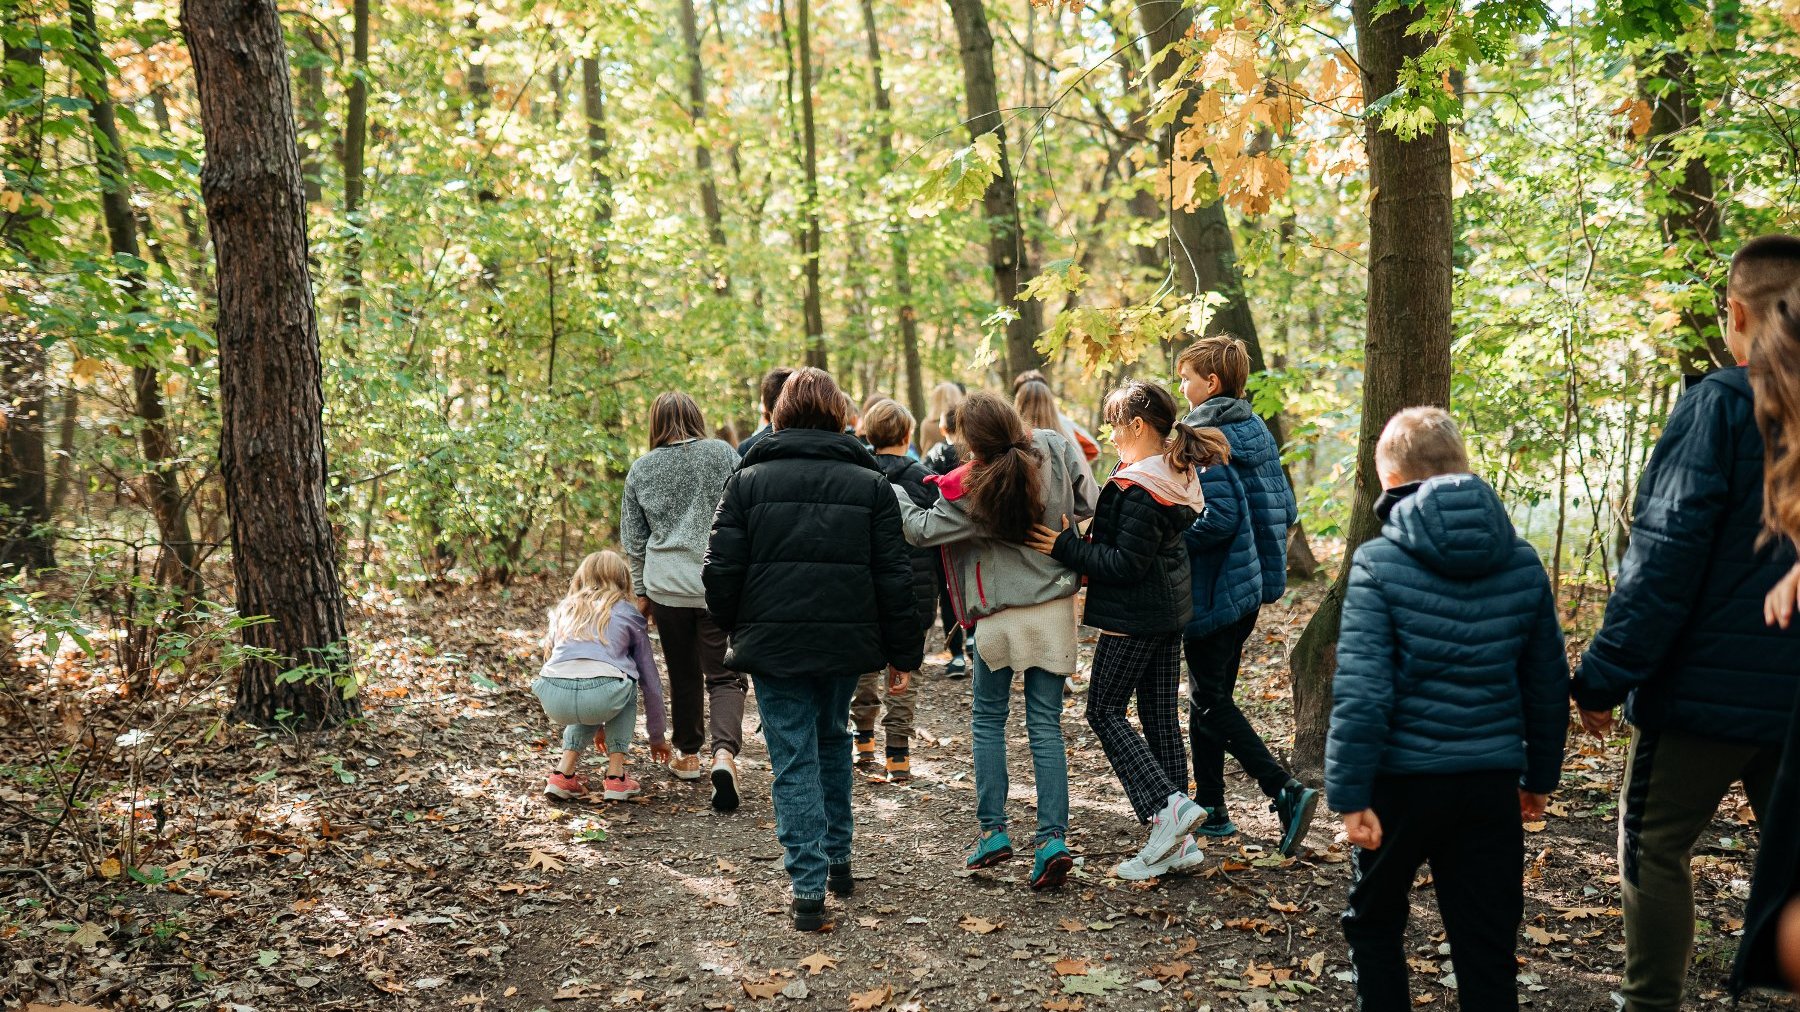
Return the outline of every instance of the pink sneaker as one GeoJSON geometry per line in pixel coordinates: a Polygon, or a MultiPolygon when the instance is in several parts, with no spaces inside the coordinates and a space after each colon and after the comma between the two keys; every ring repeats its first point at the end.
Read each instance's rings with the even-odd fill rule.
{"type": "Polygon", "coordinates": [[[547,779],[543,792],[548,796],[564,800],[575,800],[589,796],[590,790],[584,779],[579,775],[566,775],[554,770],[547,779]]]}
{"type": "Polygon", "coordinates": [[[608,776],[603,779],[603,799],[611,801],[620,801],[627,800],[641,793],[642,788],[639,782],[628,775],[623,775],[616,777],[608,776]]]}

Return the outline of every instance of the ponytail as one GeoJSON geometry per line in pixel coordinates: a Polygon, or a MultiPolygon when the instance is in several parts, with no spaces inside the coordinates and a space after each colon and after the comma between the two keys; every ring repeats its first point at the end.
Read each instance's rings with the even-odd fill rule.
{"type": "Polygon", "coordinates": [[[1041,467],[1042,457],[1014,407],[995,395],[977,390],[957,408],[958,432],[974,459],[966,480],[968,514],[992,537],[1021,544],[1044,513],[1041,467]]]}
{"type": "Polygon", "coordinates": [[[1230,463],[1230,445],[1222,430],[1213,427],[1199,428],[1178,421],[1173,427],[1168,448],[1165,452],[1165,458],[1171,468],[1179,472],[1230,463]]]}
{"type": "Polygon", "coordinates": [[[1174,471],[1183,472],[1230,461],[1230,446],[1223,433],[1217,428],[1198,428],[1179,421],[1173,396],[1160,386],[1138,380],[1130,382],[1116,390],[1108,397],[1104,410],[1105,420],[1116,426],[1139,418],[1165,441],[1164,459],[1174,471]]]}

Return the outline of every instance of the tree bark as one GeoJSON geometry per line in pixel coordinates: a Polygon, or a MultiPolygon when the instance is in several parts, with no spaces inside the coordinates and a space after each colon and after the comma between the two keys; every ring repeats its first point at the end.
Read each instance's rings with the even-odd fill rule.
{"type": "Polygon", "coordinates": [[[829,355],[823,320],[820,282],[822,239],[818,202],[817,154],[812,71],[810,0],[799,0],[797,12],[803,148],[805,223],[803,248],[805,289],[803,306],[806,331],[806,363],[821,369],[829,369],[829,355]]]}
{"type": "Polygon", "coordinates": [[[352,330],[360,325],[362,313],[363,275],[362,271],[363,233],[362,206],[364,198],[371,0],[352,0],[353,32],[351,73],[347,91],[347,105],[343,149],[344,188],[342,206],[348,235],[345,246],[342,279],[345,291],[340,308],[340,322],[352,330]]]}
{"type": "MultiPolygon", "coordinates": [[[[1371,507],[1379,490],[1374,461],[1374,446],[1389,417],[1406,406],[1449,405],[1452,326],[1453,224],[1449,133],[1443,124],[1406,142],[1369,117],[1365,129],[1372,193],[1368,270],[1368,304],[1362,408],[1353,507],[1347,530],[1344,558],[1333,585],[1290,656],[1295,700],[1295,764],[1310,773],[1322,769],[1342,601],[1356,548],[1380,529],[1371,507]]],[[[1435,40],[1429,34],[1405,35],[1413,16],[1404,8],[1373,17],[1378,0],[1356,0],[1353,6],[1365,95],[1375,97],[1393,92],[1404,60],[1421,55],[1435,40]]]]}
{"type": "Polygon", "coordinates": [[[270,619],[244,628],[245,645],[271,651],[278,661],[252,661],[243,666],[233,716],[263,725],[290,722],[307,727],[334,724],[359,712],[358,698],[349,690],[345,606],[336,566],[336,547],[326,511],[326,451],[323,428],[320,350],[307,257],[306,215],[282,27],[275,0],[183,0],[182,27],[193,61],[206,149],[201,184],[215,249],[219,287],[218,339],[222,422],[221,457],[239,614],[270,619]],[[303,677],[282,677],[299,668],[303,677]]]}
{"type": "MultiPolygon", "coordinates": [[[[15,566],[33,570],[54,566],[54,545],[46,468],[47,453],[44,420],[48,393],[47,355],[27,330],[22,317],[0,314],[0,570],[15,566]]],[[[23,13],[10,8],[1,22],[8,40],[0,50],[0,97],[15,99],[39,90],[40,52],[35,48],[11,44],[11,32],[22,29],[23,13]]],[[[8,164],[21,169],[38,158],[37,118],[22,111],[14,114],[6,130],[12,142],[5,153],[8,164]]],[[[25,259],[32,258],[28,236],[39,213],[33,198],[39,173],[28,169],[19,174],[30,181],[4,239],[25,259]]]]}
{"type": "Polygon", "coordinates": [[[603,269],[605,254],[605,233],[612,220],[612,183],[606,164],[610,150],[605,121],[604,92],[597,57],[585,56],[581,58],[583,110],[585,124],[586,150],[595,196],[595,223],[599,232],[595,255],[596,269],[603,269]]]}
{"type": "MultiPolygon", "coordinates": [[[[146,286],[138,240],[137,223],[130,206],[129,167],[117,125],[92,0],[70,0],[72,56],[79,65],[78,75],[90,106],[91,131],[101,192],[102,214],[112,254],[124,269],[124,290],[133,311],[141,310],[140,297],[146,286]]],[[[188,595],[198,589],[197,548],[192,541],[184,496],[173,461],[176,455],[173,439],[167,430],[161,379],[150,348],[134,338],[132,371],[135,411],[139,420],[139,441],[146,463],[147,498],[158,527],[162,550],[156,567],[159,581],[188,595]]]]}
{"type": "Polygon", "coordinates": [[[702,209],[715,262],[708,266],[713,287],[718,294],[727,294],[730,289],[730,275],[725,266],[727,241],[723,223],[722,210],[712,164],[712,155],[704,124],[706,117],[706,97],[704,67],[702,61],[694,0],[679,0],[680,23],[686,52],[688,105],[691,127],[694,133],[694,158],[699,181],[702,209]]]}
{"type": "MultiPolygon", "coordinates": [[[[890,238],[891,269],[897,304],[896,308],[906,376],[908,408],[922,426],[925,421],[926,403],[916,313],[913,303],[910,273],[910,252],[905,231],[892,208],[884,207],[890,238]]],[[[878,153],[884,178],[893,171],[897,159],[894,149],[891,98],[887,88],[873,0],[861,0],[861,4],[870,68],[878,153]]]]}
{"type": "Polygon", "coordinates": [[[1004,124],[999,108],[993,60],[993,41],[982,0],[947,0],[959,39],[967,110],[966,124],[972,140],[991,133],[999,141],[1000,171],[986,189],[983,201],[996,304],[1017,314],[1005,327],[1005,360],[1010,375],[1045,365],[1045,359],[1035,346],[1043,328],[1042,307],[1038,301],[1017,299],[1032,272],[1022,228],[1015,181],[1011,167],[1004,124]]]}
{"type": "Polygon", "coordinates": [[[325,42],[316,28],[310,26],[302,33],[307,42],[306,63],[300,68],[301,92],[301,115],[305,137],[302,146],[302,175],[306,198],[311,203],[322,200],[322,188],[325,96],[324,91],[325,42]]]}

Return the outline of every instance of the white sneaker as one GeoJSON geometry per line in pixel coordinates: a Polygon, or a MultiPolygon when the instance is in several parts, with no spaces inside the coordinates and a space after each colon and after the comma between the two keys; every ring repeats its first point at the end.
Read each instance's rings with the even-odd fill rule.
{"type": "Polygon", "coordinates": [[[1153,817],[1149,837],[1144,847],[1136,857],[1148,867],[1162,862],[1181,847],[1182,842],[1194,825],[1206,817],[1208,810],[1194,802],[1184,794],[1177,793],[1171,795],[1165,807],[1153,817]]]}
{"type": "Polygon", "coordinates": [[[1128,881],[1143,881],[1165,875],[1183,873],[1194,870],[1203,865],[1205,858],[1204,852],[1191,835],[1183,840],[1179,850],[1161,862],[1154,864],[1146,864],[1138,857],[1129,858],[1114,868],[1114,875],[1128,881]]]}

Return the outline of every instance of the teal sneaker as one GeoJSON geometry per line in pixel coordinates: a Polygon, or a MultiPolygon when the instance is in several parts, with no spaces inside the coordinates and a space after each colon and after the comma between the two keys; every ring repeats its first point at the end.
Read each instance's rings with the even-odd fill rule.
{"type": "Polygon", "coordinates": [[[1320,791],[1306,786],[1297,780],[1290,780],[1282,789],[1272,805],[1277,814],[1283,830],[1279,851],[1283,857],[1292,857],[1299,849],[1309,830],[1319,798],[1320,791]]]}
{"type": "Polygon", "coordinates": [[[1002,829],[983,834],[975,850],[968,855],[964,866],[969,869],[987,868],[1009,860],[1013,855],[1013,848],[1008,834],[1002,829]]]}
{"type": "Polygon", "coordinates": [[[1063,884],[1074,865],[1074,860],[1061,837],[1052,837],[1037,849],[1029,885],[1032,890],[1056,889],[1063,884]]]}
{"type": "Polygon", "coordinates": [[[1234,835],[1238,832],[1238,827],[1230,820],[1224,805],[1209,810],[1209,816],[1193,830],[1196,834],[1212,838],[1222,838],[1234,835]]]}

